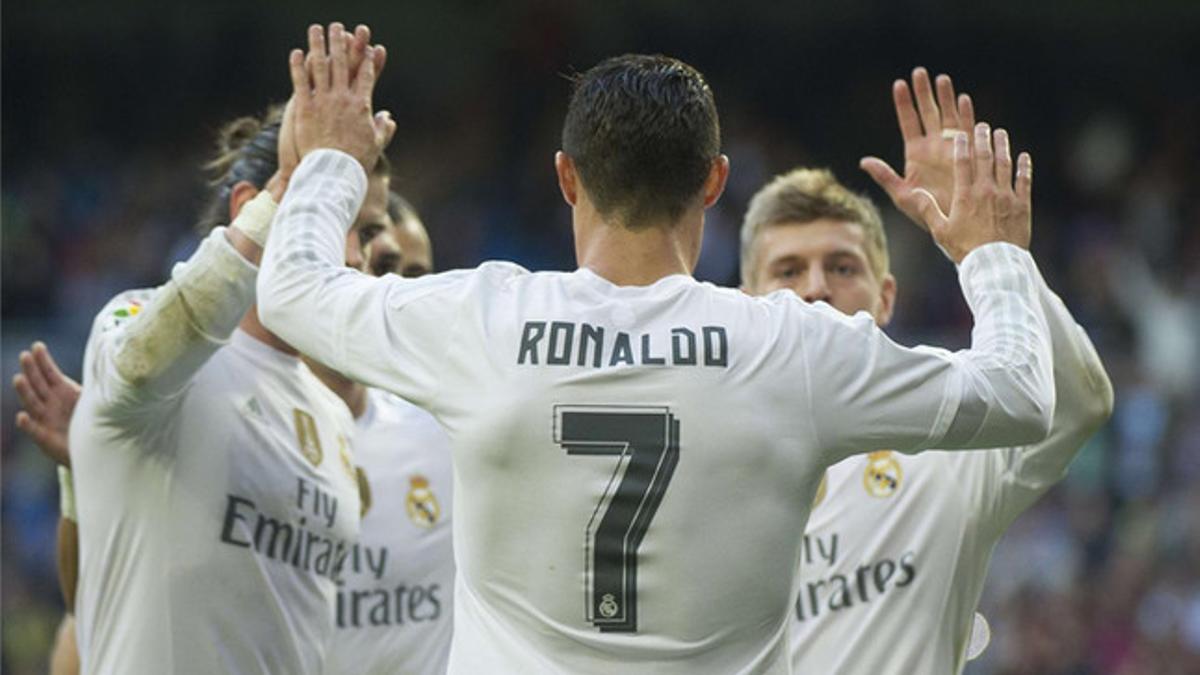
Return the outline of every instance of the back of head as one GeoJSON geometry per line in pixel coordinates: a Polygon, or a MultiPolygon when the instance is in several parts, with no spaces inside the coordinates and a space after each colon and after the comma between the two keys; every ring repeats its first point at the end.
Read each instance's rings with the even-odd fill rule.
{"type": "Polygon", "coordinates": [[[684,62],[666,56],[629,54],[607,59],[576,78],[563,129],[562,148],[574,162],[583,186],[601,215],[635,229],[657,221],[675,222],[685,210],[701,199],[701,189],[720,148],[719,122],[712,93],[702,75],[684,62]]]}
{"type": "Polygon", "coordinates": [[[757,262],[755,246],[762,231],[771,227],[788,224],[803,224],[822,219],[828,219],[856,223],[863,228],[866,240],[869,262],[877,278],[882,278],[890,270],[886,239],[879,211],[867,196],[855,193],[840,183],[829,169],[799,168],[776,177],[753,196],[746,212],[741,230],[741,263],[743,284],[749,285],[757,262]]]}
{"type": "Polygon", "coordinates": [[[215,156],[202,167],[209,175],[210,193],[196,229],[206,233],[217,225],[229,222],[230,195],[237,184],[245,180],[261,190],[278,169],[278,144],[284,106],[276,104],[271,106],[262,115],[241,117],[227,123],[218,131],[215,156]]]}

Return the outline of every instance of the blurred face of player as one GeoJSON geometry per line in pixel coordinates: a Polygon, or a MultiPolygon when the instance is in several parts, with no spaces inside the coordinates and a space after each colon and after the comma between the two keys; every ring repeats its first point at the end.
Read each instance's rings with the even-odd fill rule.
{"type": "Polygon", "coordinates": [[[389,180],[387,176],[379,176],[371,175],[368,181],[368,189],[361,208],[346,240],[345,257],[345,264],[361,271],[372,272],[367,264],[372,242],[383,233],[391,229],[392,224],[387,212],[389,180]]]}
{"type": "Polygon", "coordinates": [[[388,273],[397,274],[406,278],[417,278],[432,272],[432,250],[430,240],[421,221],[413,219],[407,219],[398,224],[393,224],[389,218],[389,226],[372,239],[366,247],[367,271],[375,276],[381,276],[388,273]]]}
{"type": "Polygon", "coordinates": [[[397,273],[406,278],[416,278],[433,272],[432,248],[429,236],[423,224],[420,220],[410,218],[396,224],[393,233],[400,247],[401,255],[397,273]]]}
{"type": "Polygon", "coordinates": [[[880,278],[870,265],[864,229],[856,223],[825,218],[805,223],[773,225],[764,229],[756,239],[755,269],[747,291],[755,295],[763,295],[779,289],[790,289],[807,302],[824,301],[847,315],[866,310],[881,327],[890,321],[895,295],[895,280],[889,273],[880,278]]]}

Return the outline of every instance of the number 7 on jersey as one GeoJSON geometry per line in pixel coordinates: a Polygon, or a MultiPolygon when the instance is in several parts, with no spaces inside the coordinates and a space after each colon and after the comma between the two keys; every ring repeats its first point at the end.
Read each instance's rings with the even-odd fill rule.
{"type": "Polygon", "coordinates": [[[591,457],[616,457],[617,463],[587,525],[585,533],[585,596],[587,620],[604,632],[637,632],[637,586],[638,550],[668,486],[679,458],[679,423],[666,406],[555,406],[555,441],[564,447],[570,456],[591,457]]]}

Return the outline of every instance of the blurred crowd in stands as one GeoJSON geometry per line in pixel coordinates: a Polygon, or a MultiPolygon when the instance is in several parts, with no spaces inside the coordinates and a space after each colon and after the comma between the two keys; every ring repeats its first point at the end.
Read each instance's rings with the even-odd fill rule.
{"type": "MultiPolygon", "coordinates": [[[[430,227],[438,269],[472,266],[486,259],[513,259],[532,269],[572,269],[571,225],[551,172],[571,73],[617,51],[662,51],[688,60],[705,72],[716,94],[732,173],[727,193],[710,214],[698,277],[726,286],[738,284],[737,230],[748,199],[771,176],[797,165],[824,165],[884,206],[887,198],[856,167],[859,156],[875,153],[900,167],[902,149],[891,106],[890,83],[918,64],[953,75],[958,89],[972,93],[980,118],[1011,129],[1015,146],[1034,154],[1034,252],[1043,273],[1093,339],[1116,387],[1116,409],[1110,423],[1081,451],[1066,480],[1015,524],[996,551],[980,610],[992,625],[992,644],[966,671],[974,675],[1031,673],[1125,675],[1200,672],[1200,162],[1200,89],[1186,63],[1200,64],[1194,38],[1198,14],[1185,3],[1163,3],[1162,16],[1110,14],[1087,22],[1088,3],[1069,3],[1079,15],[1047,9],[1031,19],[996,10],[978,25],[932,1],[874,16],[824,3],[783,16],[777,8],[753,19],[730,9],[701,21],[682,3],[660,1],[638,10],[620,2],[621,21],[578,3],[526,3],[512,16],[493,10],[420,9],[444,33],[441,44],[402,16],[348,15],[347,21],[369,20],[392,54],[376,100],[395,111],[400,128],[389,154],[397,168],[393,185],[413,201],[430,227]]],[[[173,261],[186,257],[199,239],[193,227],[205,190],[200,168],[219,123],[286,95],[285,53],[302,35],[304,20],[268,27],[261,9],[190,22],[175,17],[145,27],[131,10],[110,16],[124,42],[70,21],[58,26],[29,8],[15,18],[4,8],[2,369],[7,387],[21,350],[40,338],[75,378],[93,315],[118,290],[162,283],[173,261]],[[202,74],[222,22],[236,23],[235,42],[209,64],[223,75],[202,74]]],[[[57,485],[52,465],[13,427],[16,399],[6,388],[2,405],[3,673],[42,673],[61,608],[56,578],[57,485]]],[[[921,232],[890,206],[884,209],[900,300],[890,332],[901,342],[963,347],[969,342],[970,320],[952,269],[921,232]]]]}

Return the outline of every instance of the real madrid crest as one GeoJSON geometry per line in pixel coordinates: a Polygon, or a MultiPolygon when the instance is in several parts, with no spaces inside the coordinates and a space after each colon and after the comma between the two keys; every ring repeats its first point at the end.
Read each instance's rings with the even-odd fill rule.
{"type": "Polygon", "coordinates": [[[601,615],[605,618],[610,619],[617,615],[620,610],[620,608],[613,594],[604,594],[598,608],[601,615]]]}
{"type": "Polygon", "coordinates": [[[863,483],[867,493],[875,497],[888,497],[894,494],[900,487],[903,477],[902,470],[892,451],[876,451],[868,455],[863,477],[863,483]]]}
{"type": "Polygon", "coordinates": [[[405,503],[406,511],[409,517],[417,526],[425,528],[432,528],[440,518],[440,506],[425,477],[420,475],[412,475],[410,479],[410,489],[406,497],[405,503]]]}

